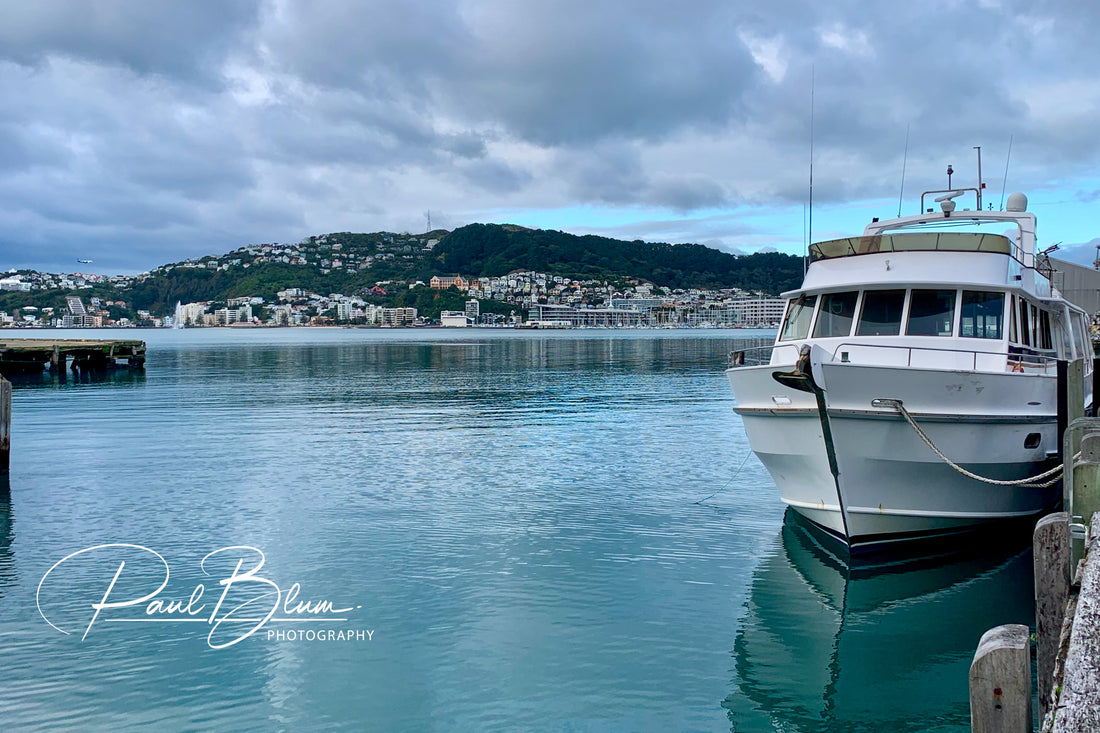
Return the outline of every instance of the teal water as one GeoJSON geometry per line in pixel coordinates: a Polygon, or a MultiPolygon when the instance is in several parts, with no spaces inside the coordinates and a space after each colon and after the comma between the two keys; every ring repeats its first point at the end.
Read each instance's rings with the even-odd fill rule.
{"type": "MultiPolygon", "coordinates": [[[[723,371],[727,351],[765,332],[704,331],[620,332],[292,330],[137,332],[150,343],[146,373],[93,380],[34,378],[15,385],[10,487],[0,487],[0,713],[3,730],[753,731],[968,730],[966,671],[981,632],[1002,623],[1029,623],[1030,555],[1003,552],[850,572],[785,515],[768,476],[749,451],[723,371]],[[297,602],[328,600],[342,613],[292,615],[284,606],[255,633],[221,649],[267,612],[270,599],[255,600],[212,633],[208,617],[239,560],[244,574],[257,558],[249,549],[206,554],[239,545],[264,552],[261,575],[285,591],[298,582],[297,602]],[[96,602],[130,603],[157,590],[165,569],[148,550],[102,546],[53,565],[80,550],[112,544],[138,545],[160,554],[171,573],[156,600],[184,605],[201,582],[204,613],[145,614],[149,602],[94,610],[96,602]]],[[[261,594],[261,583],[238,580],[217,616],[261,594]]]]}

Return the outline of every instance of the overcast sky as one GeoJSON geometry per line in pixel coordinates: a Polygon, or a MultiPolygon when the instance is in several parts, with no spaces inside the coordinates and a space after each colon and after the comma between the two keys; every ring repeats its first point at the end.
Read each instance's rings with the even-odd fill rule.
{"type": "Polygon", "coordinates": [[[903,213],[917,213],[920,190],[946,188],[946,164],[955,168],[954,185],[976,185],[976,146],[981,146],[987,202],[999,208],[1007,161],[1007,191],[1024,190],[1039,218],[1040,247],[1062,241],[1063,250],[1091,263],[1100,226],[1094,214],[1100,191],[1100,3],[988,0],[898,2],[810,1],[403,0],[395,3],[336,0],[0,0],[0,266],[59,271],[135,272],[193,256],[335,231],[425,231],[428,210],[433,228],[494,221],[651,241],[701,242],[733,252],[802,251],[805,231],[813,76],[813,239],[857,233],[871,216],[897,215],[905,159],[903,213]]]}

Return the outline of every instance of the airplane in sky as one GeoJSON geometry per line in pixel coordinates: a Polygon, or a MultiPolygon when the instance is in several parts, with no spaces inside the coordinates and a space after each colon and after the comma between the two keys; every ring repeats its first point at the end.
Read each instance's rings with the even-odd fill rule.
{"type": "Polygon", "coordinates": [[[93,261],[89,259],[78,259],[77,262],[83,264],[91,264],[93,261]]]}

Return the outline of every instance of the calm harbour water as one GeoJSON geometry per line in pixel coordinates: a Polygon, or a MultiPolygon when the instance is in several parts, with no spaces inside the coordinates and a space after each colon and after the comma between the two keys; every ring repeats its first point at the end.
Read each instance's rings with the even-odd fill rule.
{"type": "Polygon", "coordinates": [[[771,481],[748,447],[723,370],[727,351],[762,331],[492,331],[283,329],[71,333],[67,336],[144,338],[150,344],[146,373],[91,380],[22,379],[15,387],[10,491],[0,494],[0,708],[4,730],[80,730],[719,731],[968,730],[966,672],[981,632],[1000,623],[1030,623],[1030,555],[1003,553],[850,573],[785,516],[771,481]],[[266,553],[261,577],[301,589],[297,600],[329,600],[344,613],[267,624],[231,647],[211,649],[256,624],[238,622],[209,643],[207,618],[238,558],[255,564],[247,550],[203,557],[230,546],[252,546],[266,553]],[[145,616],[146,603],[106,609],[87,628],[118,570],[110,601],[133,601],[156,590],[165,572],[156,557],[135,548],[101,548],[52,565],[81,550],[115,542],[147,547],[163,556],[171,576],[157,600],[186,602],[200,582],[206,611],[187,622],[183,613],[145,616]],[[316,640],[331,630],[353,638],[316,640]]]}

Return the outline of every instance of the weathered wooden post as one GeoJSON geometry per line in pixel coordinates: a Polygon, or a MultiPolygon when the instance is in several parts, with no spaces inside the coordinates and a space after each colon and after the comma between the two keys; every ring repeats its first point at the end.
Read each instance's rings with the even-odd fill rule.
{"type": "Polygon", "coordinates": [[[1034,587],[1036,610],[1036,644],[1038,696],[1040,707],[1040,719],[1044,718],[1051,705],[1053,672],[1070,586],[1070,554],[1069,513],[1060,512],[1045,516],[1037,523],[1033,536],[1034,587]]]}
{"type": "Polygon", "coordinates": [[[1092,382],[1092,416],[1097,416],[1097,404],[1100,399],[1100,357],[1094,357],[1093,361],[1092,382]]]}
{"type": "Polygon", "coordinates": [[[1075,733],[1100,730],[1100,667],[1096,664],[1100,656],[1100,555],[1100,515],[1095,515],[1091,526],[1089,554],[1085,564],[1068,646],[1056,708],[1043,724],[1054,733],[1075,733]]]}
{"type": "Polygon", "coordinates": [[[0,470],[7,471],[9,467],[10,451],[10,427],[12,392],[12,384],[0,375],[0,470]]]}
{"type": "MultiPolygon", "coordinates": [[[[1085,382],[1084,359],[1078,359],[1068,363],[1067,368],[1067,385],[1066,389],[1067,405],[1067,425],[1072,424],[1075,420],[1084,417],[1085,411],[1084,399],[1085,391],[1085,382]]],[[[1075,454],[1079,446],[1075,444],[1074,449],[1075,454]]]]}
{"type": "Polygon", "coordinates": [[[1068,392],[1068,362],[1064,360],[1056,360],[1056,417],[1057,445],[1061,448],[1064,444],[1064,438],[1069,423],[1068,410],[1069,405],[1068,392]]]}
{"type": "Polygon", "coordinates": [[[1080,517],[1083,524],[1089,527],[1093,513],[1100,509],[1100,432],[1090,432],[1083,437],[1080,443],[1081,456],[1073,468],[1072,500],[1070,510],[1072,515],[1080,517]]]}
{"type": "Polygon", "coordinates": [[[1029,627],[1019,624],[1010,624],[993,628],[983,634],[970,667],[969,678],[971,729],[973,733],[1026,733],[1032,730],[1031,681],[1029,627]]]}

